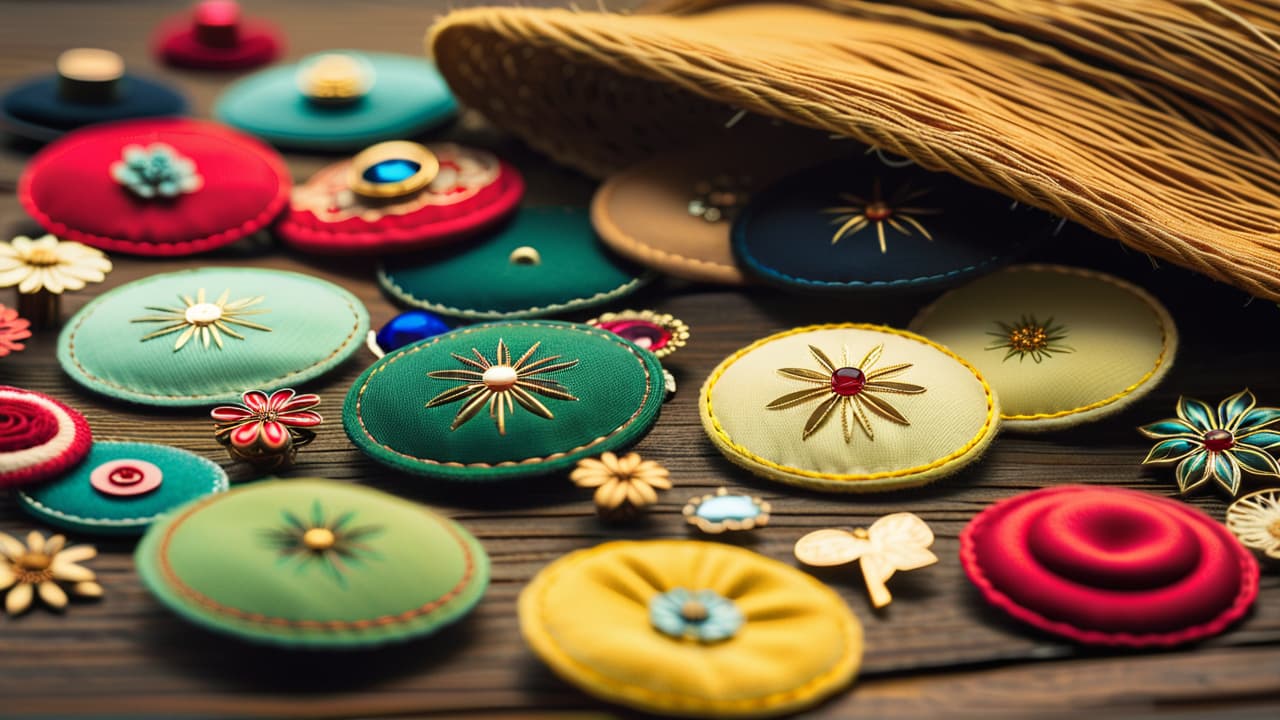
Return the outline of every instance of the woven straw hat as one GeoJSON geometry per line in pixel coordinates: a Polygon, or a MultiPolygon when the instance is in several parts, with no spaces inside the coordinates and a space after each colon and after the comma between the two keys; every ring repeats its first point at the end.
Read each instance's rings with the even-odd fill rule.
{"type": "Polygon", "coordinates": [[[431,28],[427,45],[459,99],[557,160],[601,177],[657,152],[700,142],[762,119],[847,137],[954,175],[1072,220],[1145,252],[1272,299],[1280,299],[1280,11],[1271,0],[904,0],[894,3],[848,0],[769,4],[699,0],[668,0],[636,14],[521,8],[474,8],[452,12],[431,28]]]}

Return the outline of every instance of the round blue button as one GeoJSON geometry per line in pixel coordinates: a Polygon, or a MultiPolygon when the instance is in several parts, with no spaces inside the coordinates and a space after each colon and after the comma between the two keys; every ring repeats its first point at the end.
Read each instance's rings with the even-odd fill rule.
{"type": "Polygon", "coordinates": [[[423,310],[410,310],[396,316],[379,330],[375,337],[376,345],[385,352],[390,352],[412,343],[447,332],[450,328],[440,317],[423,310]]]}

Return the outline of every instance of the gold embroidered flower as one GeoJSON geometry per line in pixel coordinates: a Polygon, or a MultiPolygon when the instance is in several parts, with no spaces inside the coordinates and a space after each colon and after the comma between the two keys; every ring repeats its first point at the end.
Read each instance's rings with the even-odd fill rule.
{"type": "Polygon", "coordinates": [[[1016,322],[1010,323],[995,321],[999,331],[991,331],[987,334],[997,339],[984,350],[1007,350],[1004,361],[1016,356],[1020,361],[1029,356],[1038,364],[1057,353],[1072,353],[1074,349],[1061,343],[1068,335],[1066,327],[1060,324],[1055,324],[1052,317],[1042,323],[1036,320],[1035,315],[1024,315],[1016,322]]]}
{"type": "Polygon", "coordinates": [[[77,563],[96,557],[96,549],[88,545],[66,546],[66,538],[59,534],[46,539],[40,532],[32,531],[28,536],[26,544],[6,534],[0,533],[0,591],[8,590],[5,602],[6,611],[12,616],[27,611],[36,595],[46,604],[56,609],[64,609],[69,599],[63,584],[67,584],[73,595],[96,598],[102,596],[103,590],[95,580],[95,573],[77,563]]]}
{"type": "Polygon", "coordinates": [[[1226,515],[1226,526],[1245,546],[1263,553],[1269,558],[1280,560],[1280,489],[1273,488],[1247,494],[1234,502],[1228,509],[1226,515]]]}
{"type": "Polygon", "coordinates": [[[836,244],[846,237],[854,235],[867,228],[874,226],[877,233],[881,253],[887,253],[885,229],[886,225],[905,237],[911,237],[913,228],[927,240],[932,241],[932,236],[919,220],[919,216],[941,214],[941,209],[910,206],[905,204],[929,194],[929,189],[913,191],[908,184],[895,191],[888,199],[883,198],[880,179],[876,178],[873,183],[871,198],[841,192],[839,198],[848,205],[823,208],[822,213],[836,215],[831,224],[841,225],[832,237],[831,244],[836,244]]]}
{"type": "Polygon", "coordinates": [[[542,343],[536,342],[514,363],[511,352],[501,338],[497,344],[495,359],[491,361],[477,349],[473,348],[474,359],[451,353],[452,357],[472,369],[453,369],[428,372],[427,376],[435,379],[456,380],[465,383],[439,393],[425,404],[427,409],[464,400],[450,427],[451,432],[473,418],[486,406],[500,433],[505,435],[507,413],[513,413],[515,402],[531,413],[552,420],[555,415],[533,394],[564,401],[578,401],[563,384],[544,376],[578,366],[579,360],[556,362],[561,356],[557,355],[530,361],[542,343]]]}
{"type": "Polygon", "coordinates": [[[364,541],[381,533],[382,527],[375,525],[354,525],[355,513],[349,512],[334,516],[329,515],[317,500],[312,507],[310,517],[305,519],[290,511],[282,511],[283,525],[263,531],[267,543],[285,559],[296,560],[300,569],[317,564],[339,584],[345,585],[344,573],[348,563],[357,563],[378,557],[376,551],[364,541]]]}
{"type": "Polygon", "coordinates": [[[611,452],[604,452],[599,459],[587,458],[581,459],[569,477],[579,487],[596,489],[594,500],[599,512],[608,513],[619,510],[625,505],[632,509],[639,509],[656,503],[658,499],[657,490],[666,490],[672,487],[668,470],[654,460],[642,460],[640,455],[633,452],[620,458],[611,452]]]}
{"type": "Polygon", "coordinates": [[[0,287],[17,286],[19,294],[31,294],[43,290],[60,295],[64,290],[74,291],[82,289],[88,282],[102,282],[113,265],[101,251],[77,242],[61,241],[49,233],[35,240],[25,236],[18,236],[8,243],[0,243],[0,287]]]}
{"type": "Polygon", "coordinates": [[[163,327],[142,337],[143,342],[182,330],[173,347],[174,352],[181,350],[192,338],[199,337],[204,347],[209,348],[211,338],[220,349],[224,346],[222,333],[241,341],[246,338],[231,328],[231,324],[259,331],[270,332],[271,328],[246,320],[245,317],[270,312],[264,309],[249,309],[265,300],[262,296],[252,297],[229,301],[230,290],[225,290],[215,302],[207,302],[205,288],[200,288],[194,301],[189,296],[179,295],[184,307],[179,308],[151,306],[145,308],[163,314],[145,316],[132,319],[133,323],[169,323],[163,327]]]}

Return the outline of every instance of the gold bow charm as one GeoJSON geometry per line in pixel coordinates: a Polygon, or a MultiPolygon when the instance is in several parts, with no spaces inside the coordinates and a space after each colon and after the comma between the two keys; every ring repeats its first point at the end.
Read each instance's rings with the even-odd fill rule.
{"type": "Polygon", "coordinates": [[[885,584],[897,571],[908,571],[935,564],[938,559],[929,549],[935,538],[928,525],[915,514],[903,512],[884,516],[872,524],[869,529],[855,528],[852,532],[840,529],[823,529],[808,534],[798,540],[794,548],[795,557],[806,565],[818,567],[831,567],[859,561],[874,608],[882,608],[893,600],[885,584]]]}

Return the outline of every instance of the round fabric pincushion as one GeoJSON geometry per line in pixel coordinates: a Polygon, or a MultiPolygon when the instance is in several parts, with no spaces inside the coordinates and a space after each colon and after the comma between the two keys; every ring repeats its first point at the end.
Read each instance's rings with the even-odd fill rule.
{"type": "Polygon", "coordinates": [[[294,191],[290,207],[275,228],[279,237],[302,251],[327,254],[376,254],[417,249],[458,239],[501,220],[516,208],[524,192],[524,182],[517,170],[490,153],[449,143],[427,144],[426,149],[439,162],[436,177],[420,190],[392,198],[370,198],[353,191],[351,180],[353,168],[363,178],[376,167],[356,168],[354,158],[325,167],[294,191]]]}
{"type": "Polygon", "coordinates": [[[280,155],[257,140],[210,122],[191,120],[140,120],[97,126],[72,133],[43,149],[33,158],[19,179],[18,194],[25,210],[50,232],[62,238],[113,251],[150,256],[189,255],[229,244],[268,226],[288,202],[291,179],[280,155]]]}
{"type": "Polygon", "coordinates": [[[1031,626],[1081,643],[1136,647],[1177,645],[1220,633],[1244,615],[1258,593],[1259,570],[1255,559],[1223,526],[1187,504],[1138,492],[1111,487],[1065,486],[1026,493],[993,505],[974,518],[961,534],[961,561],[970,578],[992,604],[1031,626]]]}
{"type": "Polygon", "coordinates": [[[190,12],[171,18],[160,25],[153,39],[153,50],[162,61],[175,66],[209,70],[233,70],[250,68],[269,63],[280,54],[282,42],[279,31],[274,25],[256,19],[248,20],[242,19],[239,4],[230,0],[203,0],[190,12]]]}
{"type": "Polygon", "coordinates": [[[188,502],[207,495],[227,491],[228,477],[219,465],[185,450],[156,444],[129,442],[95,442],[85,460],[73,471],[59,478],[19,492],[18,499],[24,510],[47,523],[74,531],[110,535],[139,535],[160,516],[188,502]]]}
{"type": "Polygon", "coordinates": [[[39,482],[62,474],[82,461],[91,448],[92,436],[88,423],[81,414],[49,396],[13,387],[0,386],[0,487],[16,486],[39,482]]]}
{"type": "Polygon", "coordinates": [[[347,649],[372,647],[424,636],[464,617],[480,600],[489,582],[489,559],[479,542],[458,524],[425,507],[357,484],[303,478],[259,482],[191,503],[152,524],[136,550],[135,561],[143,583],[163,604],[193,623],[246,641],[306,649],[347,649]]]}

